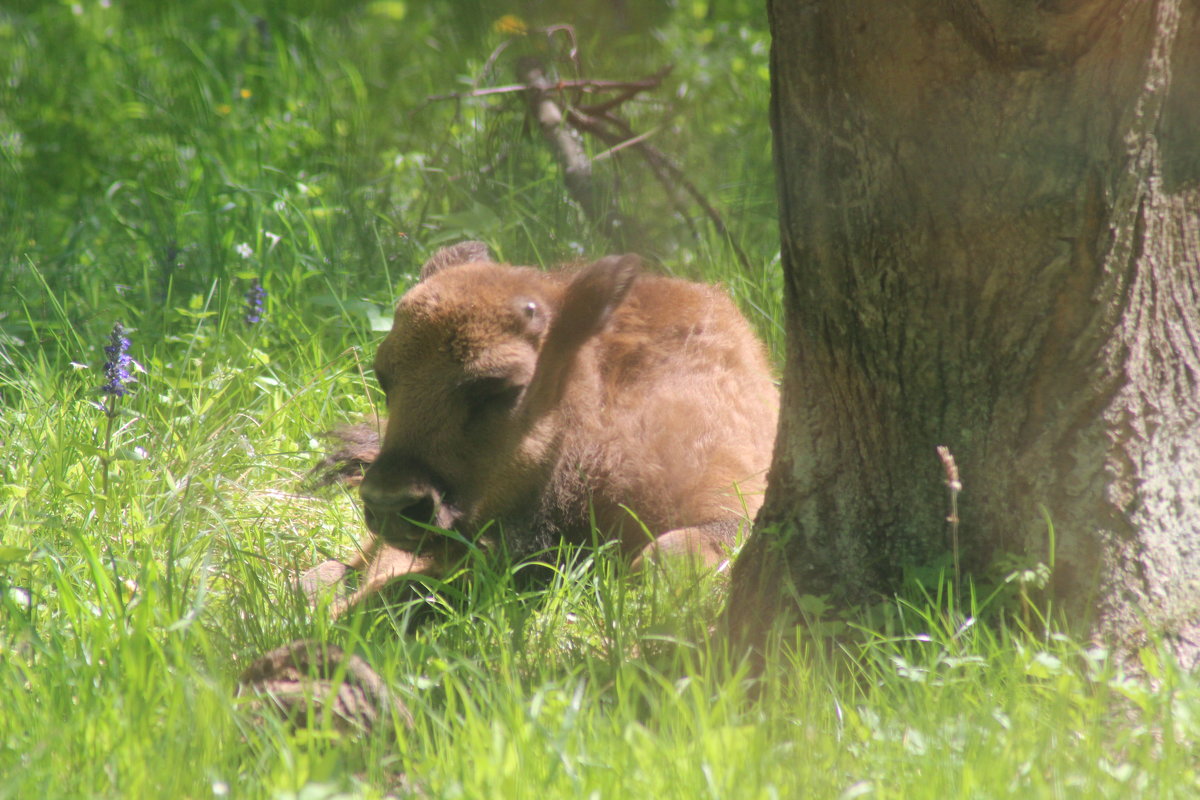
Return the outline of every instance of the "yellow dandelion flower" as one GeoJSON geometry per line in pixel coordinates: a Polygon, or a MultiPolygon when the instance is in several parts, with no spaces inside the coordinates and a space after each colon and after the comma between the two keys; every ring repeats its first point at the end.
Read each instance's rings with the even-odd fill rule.
{"type": "Polygon", "coordinates": [[[519,17],[513,14],[505,14],[494,22],[492,27],[495,32],[503,34],[514,35],[525,35],[528,31],[528,27],[524,21],[519,17]]]}
{"type": "Polygon", "coordinates": [[[406,14],[406,7],[405,3],[398,0],[379,0],[368,4],[367,9],[367,13],[397,21],[402,20],[406,14]]]}
{"type": "Polygon", "coordinates": [[[252,95],[252,91],[247,88],[242,88],[239,93],[242,99],[249,99],[252,95]]]}

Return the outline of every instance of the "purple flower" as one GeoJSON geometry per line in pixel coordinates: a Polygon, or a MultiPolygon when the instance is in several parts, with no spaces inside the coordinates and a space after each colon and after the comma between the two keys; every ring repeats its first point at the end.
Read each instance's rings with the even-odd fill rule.
{"type": "Polygon", "coordinates": [[[250,288],[245,294],[246,306],[245,320],[247,324],[256,324],[260,322],[262,317],[266,295],[266,291],[261,285],[258,279],[254,279],[250,288]]]}
{"type": "Polygon", "coordinates": [[[129,391],[128,384],[134,382],[129,370],[133,362],[127,351],[130,346],[130,341],[125,335],[125,329],[118,321],[113,327],[109,340],[109,344],[103,348],[108,359],[104,365],[106,383],[99,388],[102,392],[118,397],[125,396],[129,391]]]}

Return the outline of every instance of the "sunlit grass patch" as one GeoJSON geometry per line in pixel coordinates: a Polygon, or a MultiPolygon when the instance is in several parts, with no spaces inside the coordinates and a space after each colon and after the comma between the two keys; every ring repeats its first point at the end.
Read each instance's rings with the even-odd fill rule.
{"type": "Polygon", "coordinates": [[[1194,679],[1151,645],[1131,665],[1096,647],[942,591],[886,600],[874,613],[789,632],[756,677],[719,627],[726,575],[632,575],[610,547],[547,553],[540,567],[475,558],[468,574],[330,621],[327,605],[310,608],[294,584],[299,570],[352,552],[363,525],[352,493],[308,494],[303,484],[328,428],[374,414],[379,400],[369,365],[394,303],[434,247],[475,235],[511,262],[544,264],[632,248],[645,254],[653,269],[724,283],[781,358],[782,298],[766,113],[767,35],[758,2],[626,4],[628,28],[611,15],[618,4],[252,3],[13,2],[0,15],[0,347],[0,797],[685,797],[1193,797],[1200,704],[1194,679]],[[739,267],[728,241],[679,217],[635,164],[606,174],[607,187],[643,233],[623,242],[581,224],[550,152],[525,130],[521,103],[425,101],[476,82],[500,37],[563,20],[578,6],[596,14],[570,19],[597,75],[629,79],[677,62],[669,90],[631,111],[719,207],[753,269],[739,267]],[[415,724],[355,735],[323,721],[297,732],[236,695],[238,676],[261,653],[301,637],[331,642],[360,655],[404,698],[415,724]],[[129,344],[106,354],[117,322],[129,344]]]}

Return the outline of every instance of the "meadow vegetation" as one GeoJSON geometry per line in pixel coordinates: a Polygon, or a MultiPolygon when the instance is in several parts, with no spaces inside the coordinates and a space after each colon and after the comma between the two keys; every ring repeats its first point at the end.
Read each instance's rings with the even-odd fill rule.
{"type": "Polygon", "coordinates": [[[419,628],[405,625],[415,605],[384,605],[334,621],[297,595],[292,578],[307,566],[349,553],[362,525],[351,493],[307,494],[303,477],[322,452],[318,432],[374,412],[379,396],[368,368],[395,301],[436,246],[479,237],[508,262],[539,264],[633,250],[667,272],[724,283],[780,359],[781,293],[770,154],[766,18],[750,0],[439,2],[23,0],[0,12],[0,459],[0,797],[592,797],[713,798],[1192,797],[1199,786],[1200,689],[1154,646],[1130,664],[1068,634],[1037,601],[1038,566],[1014,561],[977,588],[952,592],[942,563],[914,573],[910,593],[837,617],[811,597],[812,627],[785,632],[759,677],[712,632],[722,604],[723,576],[633,579],[608,551],[552,553],[548,586],[522,581],[522,569],[477,560],[470,579],[429,585],[419,628]],[[597,231],[570,201],[554,158],[514,94],[428,99],[513,82],[516,56],[533,53],[572,78],[563,40],[519,31],[569,22],[587,77],[631,80],[675,64],[663,87],[624,106],[632,124],[674,158],[719,211],[753,268],[747,271],[697,208],[687,219],[632,154],[597,162],[596,185],[620,206],[624,226],[597,231]],[[300,637],[333,642],[364,657],[403,697],[416,723],[355,735],[322,718],[294,731],[235,695],[237,676],[260,653],[300,637]],[[118,322],[129,347],[110,339],[118,322]]]}

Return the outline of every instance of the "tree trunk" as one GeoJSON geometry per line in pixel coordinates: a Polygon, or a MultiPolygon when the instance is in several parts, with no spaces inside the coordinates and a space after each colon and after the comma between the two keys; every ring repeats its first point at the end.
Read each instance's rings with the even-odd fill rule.
{"type": "Polygon", "coordinates": [[[871,601],[895,589],[906,565],[926,563],[946,553],[947,488],[935,446],[948,444],[962,472],[960,546],[965,570],[983,568],[1000,551],[1048,558],[1047,513],[1057,542],[1052,590],[1068,618],[1123,645],[1137,644],[1150,630],[1172,636],[1190,660],[1200,645],[1200,4],[1195,0],[939,0],[770,0],[774,131],[789,334],[780,434],[764,508],[733,574],[728,621],[746,644],[759,643],[770,621],[794,608],[794,595],[826,595],[842,605],[871,601]]]}

